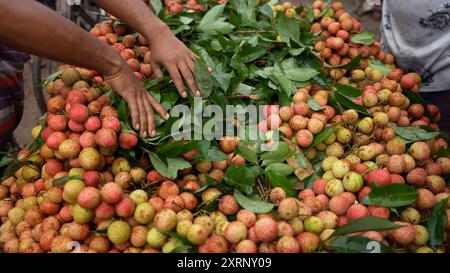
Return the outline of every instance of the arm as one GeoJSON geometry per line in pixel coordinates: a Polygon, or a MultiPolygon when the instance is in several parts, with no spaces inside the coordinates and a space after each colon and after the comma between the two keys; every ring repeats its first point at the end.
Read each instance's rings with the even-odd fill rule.
{"type": "Polygon", "coordinates": [[[134,128],[141,131],[141,135],[146,136],[149,131],[152,136],[154,130],[153,115],[153,108],[165,118],[167,114],[163,108],[145,91],[143,87],[134,77],[124,60],[115,52],[113,48],[105,44],[81,29],[55,12],[32,0],[11,1],[5,0],[0,0],[0,41],[4,44],[15,49],[73,65],[93,69],[103,74],[108,84],[129,103],[134,128]]]}
{"type": "Polygon", "coordinates": [[[194,95],[199,96],[200,94],[194,80],[194,66],[197,56],[172,34],[168,26],[158,18],[146,4],[141,0],[130,0],[126,1],[120,0],[91,0],[96,4],[109,12],[140,33],[147,39],[152,55],[152,67],[156,76],[160,77],[163,76],[160,65],[166,67],[173,80],[176,87],[182,97],[187,97],[187,93],[185,92],[182,77],[194,95]]]}

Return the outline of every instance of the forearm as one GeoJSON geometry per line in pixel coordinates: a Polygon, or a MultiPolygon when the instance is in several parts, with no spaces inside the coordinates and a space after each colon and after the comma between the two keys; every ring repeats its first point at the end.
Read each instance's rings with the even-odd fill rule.
{"type": "Polygon", "coordinates": [[[136,31],[142,34],[145,38],[149,40],[150,44],[155,41],[156,37],[163,32],[170,31],[169,27],[157,17],[149,7],[141,0],[129,0],[125,1],[121,0],[92,0],[92,2],[115,16],[136,31]]]}
{"type": "Polygon", "coordinates": [[[122,64],[121,57],[115,52],[113,48],[107,45],[55,12],[32,0],[22,0],[18,1],[0,0],[0,40],[2,44],[20,51],[26,52],[64,63],[96,70],[105,75],[111,75],[120,71],[122,64]]]}

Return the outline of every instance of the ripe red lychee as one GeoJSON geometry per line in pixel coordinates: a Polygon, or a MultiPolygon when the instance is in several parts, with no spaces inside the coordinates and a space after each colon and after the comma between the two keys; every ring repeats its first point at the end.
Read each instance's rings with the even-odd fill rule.
{"type": "Polygon", "coordinates": [[[104,184],[100,192],[103,201],[104,201],[109,204],[114,204],[118,202],[122,199],[123,191],[121,187],[116,183],[112,182],[111,182],[104,184]]]}

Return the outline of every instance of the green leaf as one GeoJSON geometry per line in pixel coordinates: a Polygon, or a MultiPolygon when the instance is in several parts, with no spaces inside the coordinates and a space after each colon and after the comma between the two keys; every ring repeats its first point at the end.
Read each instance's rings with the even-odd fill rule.
{"type": "Polygon", "coordinates": [[[82,177],[80,176],[64,176],[57,179],[54,179],[52,182],[52,186],[57,187],[57,186],[61,186],[68,182],[69,181],[74,179],[78,180],[82,180],[82,177]]]}
{"type": "Polygon", "coordinates": [[[163,9],[162,1],[160,0],[150,0],[151,5],[153,8],[154,14],[159,15],[160,13],[163,9]]]}
{"type": "Polygon", "coordinates": [[[210,213],[217,210],[218,205],[219,201],[218,198],[217,198],[208,202],[200,204],[196,209],[197,212],[203,211],[210,212],[210,213]]]}
{"type": "Polygon", "coordinates": [[[353,98],[357,97],[362,95],[362,91],[359,89],[348,85],[338,84],[340,83],[335,83],[335,86],[336,88],[339,92],[340,93],[348,97],[353,98]]]}
{"type": "Polygon", "coordinates": [[[367,116],[371,116],[371,115],[366,108],[353,102],[351,99],[338,92],[334,92],[335,98],[336,100],[343,108],[348,109],[353,109],[358,112],[362,114],[367,116]]]}
{"type": "MultiPolygon", "coordinates": [[[[269,168],[266,169],[266,174],[273,188],[276,187],[280,187],[284,189],[287,195],[291,197],[295,197],[296,196],[292,183],[285,177],[287,176],[273,170],[269,170],[269,168]]],[[[281,164],[279,163],[273,163],[276,164],[281,164]]],[[[269,167],[273,165],[272,163],[269,167]]]]}
{"type": "Polygon", "coordinates": [[[202,96],[202,98],[208,98],[211,93],[213,89],[213,82],[211,76],[208,71],[205,61],[201,58],[198,58],[195,64],[194,69],[195,80],[198,88],[200,89],[202,96]]]}
{"type": "Polygon", "coordinates": [[[312,95],[308,100],[307,103],[310,108],[314,111],[318,111],[322,110],[322,107],[316,100],[312,95]]]}
{"type": "Polygon", "coordinates": [[[1,168],[11,163],[15,160],[15,157],[9,154],[8,154],[4,156],[3,156],[0,161],[0,168],[1,168]]]}
{"type": "Polygon", "coordinates": [[[263,160],[262,164],[263,166],[267,166],[273,163],[278,163],[283,162],[287,159],[295,155],[295,152],[291,149],[290,149],[288,144],[284,142],[277,142],[273,144],[274,150],[269,151],[264,153],[261,157],[261,160],[263,160]]]}
{"type": "Polygon", "coordinates": [[[253,173],[250,169],[243,165],[235,166],[237,165],[231,165],[226,171],[224,175],[224,179],[227,183],[232,185],[236,187],[247,194],[251,194],[253,190],[252,188],[256,181],[255,177],[253,173]]]}
{"type": "Polygon", "coordinates": [[[380,70],[386,77],[392,70],[392,69],[388,67],[382,62],[376,59],[374,59],[369,61],[369,66],[375,69],[380,70]]]}
{"type": "Polygon", "coordinates": [[[310,79],[319,74],[319,72],[314,69],[310,68],[293,68],[285,70],[286,77],[287,76],[290,80],[302,82],[310,80],[310,79]]]}
{"type": "Polygon", "coordinates": [[[15,161],[7,166],[3,172],[3,175],[2,180],[3,180],[10,177],[19,169],[26,164],[26,161],[15,161]]]}
{"type": "Polygon", "coordinates": [[[221,3],[221,5],[214,6],[212,9],[207,12],[200,22],[198,26],[199,29],[207,33],[212,34],[216,34],[217,32],[222,33],[227,33],[231,32],[234,28],[232,24],[225,22],[225,18],[220,16],[222,16],[225,5],[221,3]]]}
{"type": "Polygon", "coordinates": [[[375,41],[375,34],[371,32],[360,32],[352,37],[351,41],[355,43],[366,45],[370,45],[374,43],[375,41]]]}
{"type": "Polygon", "coordinates": [[[244,143],[240,142],[236,149],[236,153],[242,156],[247,161],[251,163],[256,164],[258,163],[257,153],[253,150],[248,147],[244,143]]]}
{"type": "Polygon", "coordinates": [[[338,123],[336,123],[331,126],[324,129],[318,134],[314,136],[314,138],[313,142],[308,149],[310,149],[314,147],[325,140],[326,139],[335,131],[338,125],[338,123]]]}
{"type": "Polygon", "coordinates": [[[290,49],[289,52],[292,56],[297,56],[304,52],[305,48],[303,46],[302,48],[290,49]]]}
{"type": "Polygon", "coordinates": [[[313,184],[316,180],[314,176],[315,175],[311,175],[307,177],[302,180],[303,184],[304,184],[305,188],[310,189],[312,189],[313,184]]]}
{"type": "Polygon", "coordinates": [[[437,132],[427,132],[426,130],[416,127],[400,127],[396,125],[393,123],[391,123],[390,126],[397,134],[399,136],[407,140],[414,141],[428,140],[433,138],[439,135],[441,133],[437,132]]]}
{"type": "Polygon", "coordinates": [[[351,233],[367,231],[387,230],[394,229],[401,227],[402,226],[394,224],[388,220],[377,217],[363,217],[365,218],[360,218],[353,221],[343,226],[338,227],[331,236],[337,236],[351,233]]]}
{"type": "Polygon", "coordinates": [[[390,184],[385,186],[377,186],[373,185],[371,191],[361,202],[362,204],[369,205],[380,206],[389,208],[405,206],[413,203],[416,201],[418,193],[413,187],[403,184],[390,184]]]}
{"type": "Polygon", "coordinates": [[[300,28],[298,23],[296,20],[287,18],[286,16],[282,15],[282,16],[278,18],[277,22],[275,23],[275,27],[278,32],[282,42],[287,44],[289,46],[287,47],[291,47],[291,41],[298,42],[300,38],[300,28]]]}
{"type": "Polygon", "coordinates": [[[271,74],[271,79],[273,79],[275,83],[277,83],[280,88],[280,89],[284,94],[285,96],[290,97],[291,95],[295,90],[290,79],[285,75],[279,71],[274,71],[272,75],[271,74]]]}
{"type": "Polygon", "coordinates": [[[437,247],[437,246],[441,245],[445,237],[445,235],[447,224],[446,204],[448,203],[448,198],[442,200],[438,203],[436,205],[433,209],[432,213],[427,223],[427,228],[429,235],[429,245],[433,247],[437,247]]]}
{"type": "Polygon", "coordinates": [[[436,154],[435,157],[446,157],[450,156],[450,148],[445,149],[444,147],[441,147],[436,154]]]}
{"type": "Polygon", "coordinates": [[[235,189],[234,194],[234,196],[239,205],[245,209],[249,210],[255,213],[266,213],[270,212],[274,208],[274,204],[269,203],[259,200],[255,200],[251,199],[244,195],[238,190],[235,189]]]}
{"type": "Polygon", "coordinates": [[[273,15],[273,12],[271,6],[267,5],[269,4],[263,4],[265,5],[261,5],[259,8],[260,13],[270,19],[272,19],[273,15]]]}
{"type": "Polygon", "coordinates": [[[290,165],[283,163],[273,163],[269,165],[268,165],[266,169],[265,168],[266,174],[268,171],[272,171],[280,175],[287,176],[288,176],[294,172],[294,170],[290,165]]]}
{"type": "Polygon", "coordinates": [[[331,247],[338,253],[392,253],[393,251],[382,243],[378,242],[366,237],[358,236],[346,236],[335,239],[331,243],[331,247]]]}
{"type": "Polygon", "coordinates": [[[256,6],[256,0],[230,0],[230,3],[234,9],[235,9],[239,16],[241,26],[251,26],[255,24],[256,22],[256,12],[255,14],[256,6]]]}
{"type": "Polygon", "coordinates": [[[243,62],[245,63],[249,63],[254,61],[263,56],[267,54],[267,52],[266,48],[262,47],[258,47],[244,46],[239,53],[243,62]]]}
{"type": "Polygon", "coordinates": [[[180,170],[185,169],[191,167],[191,164],[187,161],[183,159],[179,158],[165,158],[165,159],[167,163],[164,162],[159,155],[155,154],[156,153],[149,152],[149,157],[151,162],[153,166],[161,175],[171,179],[175,179],[176,178],[178,174],[178,170],[180,170]]]}
{"type": "Polygon", "coordinates": [[[48,76],[47,77],[47,78],[40,84],[44,86],[48,84],[49,82],[53,81],[58,77],[65,71],[63,70],[58,70],[58,71],[53,73],[48,76]]]}
{"type": "Polygon", "coordinates": [[[295,158],[296,158],[296,162],[298,163],[300,167],[306,169],[308,166],[308,164],[304,156],[305,155],[297,154],[295,158]]]}

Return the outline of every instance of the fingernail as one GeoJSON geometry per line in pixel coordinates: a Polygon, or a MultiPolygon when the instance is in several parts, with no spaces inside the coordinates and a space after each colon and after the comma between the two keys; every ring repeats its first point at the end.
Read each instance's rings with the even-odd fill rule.
{"type": "Polygon", "coordinates": [[[201,92],[199,91],[196,92],[197,96],[201,96],[201,92]]]}
{"type": "Polygon", "coordinates": [[[186,98],[188,94],[186,93],[188,92],[183,92],[182,95],[183,98],[186,98]]]}
{"type": "Polygon", "coordinates": [[[165,116],[166,121],[168,118],[169,120],[170,115],[168,112],[165,116]]]}
{"type": "Polygon", "coordinates": [[[151,133],[152,138],[153,137],[156,136],[156,132],[154,129],[151,133]]]}
{"type": "Polygon", "coordinates": [[[139,130],[139,124],[136,124],[135,127],[136,130],[139,130]]]}
{"type": "Polygon", "coordinates": [[[143,132],[142,135],[143,137],[147,137],[147,133],[145,132],[143,132]]]}

